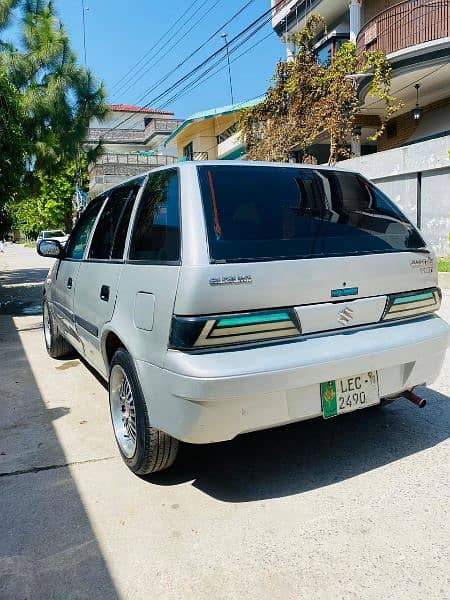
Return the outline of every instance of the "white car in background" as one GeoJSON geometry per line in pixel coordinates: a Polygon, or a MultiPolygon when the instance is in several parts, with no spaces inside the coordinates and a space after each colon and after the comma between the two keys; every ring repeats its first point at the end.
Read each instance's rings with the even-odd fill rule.
{"type": "Polygon", "coordinates": [[[412,392],[416,386],[432,383],[439,374],[450,339],[450,327],[436,314],[441,302],[435,258],[419,232],[383,193],[358,173],[320,167],[233,161],[202,162],[158,169],[106,191],[88,204],[64,248],[52,238],[40,241],[38,253],[57,259],[46,280],[43,303],[45,344],[51,357],[62,357],[73,347],[108,381],[113,430],[124,461],[133,472],[140,475],[170,467],[175,458],[179,440],[192,443],[208,443],[234,439],[239,434],[319,417],[327,419],[405,396],[418,405],[426,403],[412,392]]]}
{"type": "Polygon", "coordinates": [[[55,240],[59,242],[63,246],[66,244],[69,237],[64,231],[60,230],[44,230],[39,233],[37,240],[37,246],[39,245],[40,241],[45,240],[55,240]]]}

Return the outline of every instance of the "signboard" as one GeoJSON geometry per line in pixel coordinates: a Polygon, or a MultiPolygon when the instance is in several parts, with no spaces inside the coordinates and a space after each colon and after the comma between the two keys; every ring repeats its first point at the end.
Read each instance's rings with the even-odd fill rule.
{"type": "Polygon", "coordinates": [[[366,46],[370,44],[377,39],[377,22],[375,22],[367,28],[365,32],[365,37],[364,41],[366,46]]]}

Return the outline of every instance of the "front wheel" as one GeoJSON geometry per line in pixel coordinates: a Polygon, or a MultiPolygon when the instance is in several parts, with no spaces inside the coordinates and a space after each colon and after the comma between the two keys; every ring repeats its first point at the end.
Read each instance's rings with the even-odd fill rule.
{"type": "Polygon", "coordinates": [[[111,417],[116,441],[123,459],[127,466],[137,475],[145,475],[166,469],[172,465],[176,457],[178,449],[178,441],[167,434],[153,427],[150,423],[146,404],[133,361],[129,353],[121,347],[114,355],[111,363],[109,381],[109,394],[111,417]]]}
{"type": "Polygon", "coordinates": [[[70,344],[61,334],[51,312],[47,299],[44,297],[43,306],[43,326],[45,343],[48,354],[53,358],[63,358],[70,354],[73,350],[70,344]]]}

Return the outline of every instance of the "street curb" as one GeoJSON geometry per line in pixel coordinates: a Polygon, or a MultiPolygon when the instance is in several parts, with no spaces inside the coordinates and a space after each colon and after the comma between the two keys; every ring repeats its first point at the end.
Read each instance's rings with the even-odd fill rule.
{"type": "Polygon", "coordinates": [[[450,289],[450,272],[440,272],[438,275],[439,287],[443,289],[450,289]]]}

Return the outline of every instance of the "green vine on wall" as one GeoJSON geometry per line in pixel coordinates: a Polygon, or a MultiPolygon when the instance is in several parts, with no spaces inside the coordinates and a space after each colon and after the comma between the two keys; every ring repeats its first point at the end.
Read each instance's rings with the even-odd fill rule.
{"type": "Polygon", "coordinates": [[[361,107],[356,79],[358,75],[365,75],[370,79],[369,96],[380,98],[385,108],[378,128],[372,139],[376,140],[382,135],[387,121],[403,106],[403,102],[391,94],[392,69],[384,53],[367,51],[358,56],[356,45],[351,42],[345,42],[332,58],[328,66],[319,64],[316,56],[315,43],[326,30],[326,24],[320,15],[311,15],[303,29],[293,38],[298,50],[294,61],[279,61],[264,102],[243,112],[240,121],[241,134],[246,145],[248,159],[288,162],[293,150],[300,150],[304,162],[313,162],[310,152],[312,144],[319,139],[327,137],[330,143],[329,165],[349,156],[348,145],[361,107]]]}

